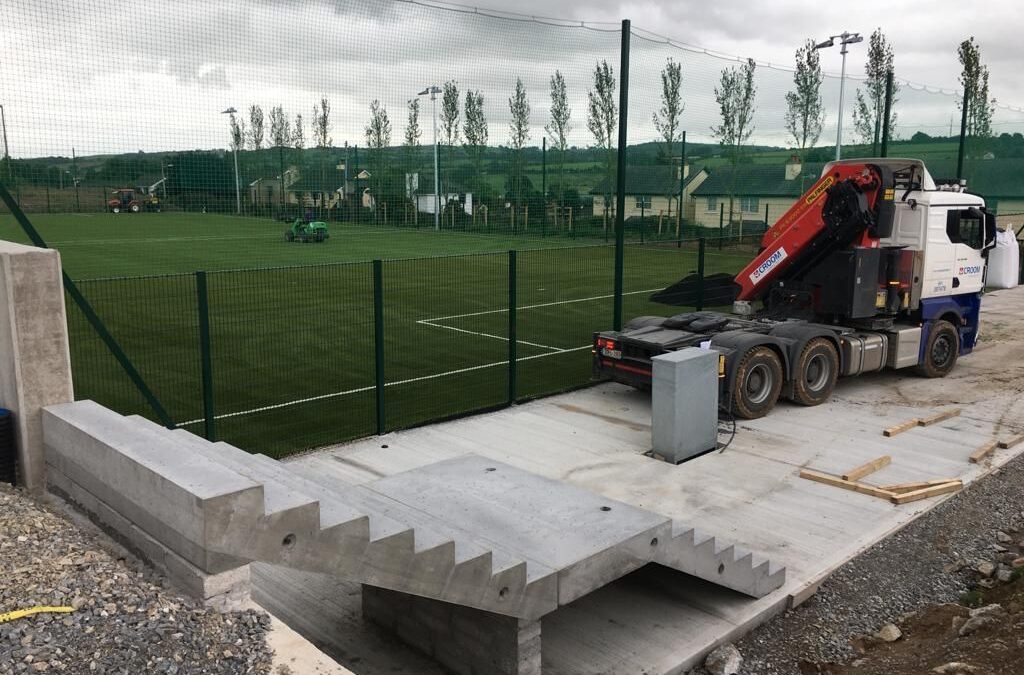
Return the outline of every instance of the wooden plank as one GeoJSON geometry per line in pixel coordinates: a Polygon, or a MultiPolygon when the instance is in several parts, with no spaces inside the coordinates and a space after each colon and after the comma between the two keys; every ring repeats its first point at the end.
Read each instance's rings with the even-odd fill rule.
{"type": "Polygon", "coordinates": [[[951,409],[926,418],[921,418],[917,420],[918,426],[924,427],[961,415],[961,409],[951,409]]]}
{"type": "Polygon", "coordinates": [[[943,485],[952,482],[957,479],[946,478],[933,480],[909,482],[896,484],[890,484],[879,486],[882,489],[897,493],[904,493],[938,485],[943,485]]]}
{"type": "Polygon", "coordinates": [[[858,481],[865,476],[877,471],[891,463],[891,456],[887,455],[883,455],[853,469],[846,473],[842,474],[842,479],[848,481],[858,481]]]}
{"type": "Polygon", "coordinates": [[[935,496],[958,491],[962,488],[962,481],[956,480],[942,484],[900,494],[893,495],[890,499],[891,503],[899,505],[928,498],[935,496]]]}
{"type": "Polygon", "coordinates": [[[998,447],[1001,449],[1007,449],[1015,446],[1019,444],[1024,441],[1024,434],[1020,434],[1018,435],[998,442],[998,447]]]}
{"type": "Polygon", "coordinates": [[[891,437],[917,427],[920,420],[916,418],[886,429],[882,432],[885,437],[891,437]]]}
{"type": "Polygon", "coordinates": [[[841,477],[817,471],[806,469],[802,469],[798,475],[802,478],[828,485],[884,499],[889,499],[896,496],[896,493],[863,483],[845,480],[841,477]]]}
{"type": "Polygon", "coordinates": [[[969,460],[972,463],[978,463],[992,452],[1000,444],[996,441],[992,441],[978,448],[970,455],[969,460]]]}

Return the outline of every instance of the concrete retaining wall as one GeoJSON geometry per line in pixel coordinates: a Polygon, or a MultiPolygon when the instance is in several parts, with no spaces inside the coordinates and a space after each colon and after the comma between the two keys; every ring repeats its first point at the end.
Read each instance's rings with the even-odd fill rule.
{"type": "Polygon", "coordinates": [[[20,482],[32,492],[39,493],[45,487],[41,410],[45,406],[74,400],[60,259],[57,251],[0,241],[0,407],[6,407],[14,413],[20,482]]]}
{"type": "Polygon", "coordinates": [[[365,618],[393,632],[406,643],[433,658],[450,670],[461,675],[477,675],[482,672],[500,675],[532,675],[541,673],[541,622],[524,620],[367,585],[362,585],[362,610],[365,618]]]}

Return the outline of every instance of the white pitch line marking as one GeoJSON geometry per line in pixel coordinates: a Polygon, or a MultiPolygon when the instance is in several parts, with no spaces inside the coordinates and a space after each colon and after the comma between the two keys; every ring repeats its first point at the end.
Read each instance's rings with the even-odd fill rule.
{"type": "MultiPolygon", "coordinates": [[[[375,386],[369,386],[336,392],[240,411],[216,415],[213,419],[218,420],[269,411],[286,407],[364,392],[373,391],[375,386]]],[[[468,367],[431,375],[422,376],[385,383],[385,387],[392,387],[484,369],[509,365],[507,360],[468,367]]],[[[593,345],[589,344],[579,347],[564,349],[553,352],[529,356],[516,359],[517,363],[555,355],[591,349],[593,345]]],[[[205,422],[205,417],[177,423],[177,427],[189,426],[205,422]]]]}
{"type": "MultiPolygon", "coordinates": [[[[613,298],[614,294],[603,295],[577,299],[556,301],[523,306],[518,307],[516,311],[545,307],[604,299],[613,298]]],[[[508,312],[507,308],[503,309],[497,309],[424,319],[419,320],[418,323],[427,323],[441,321],[449,319],[461,318],[508,312]]],[[[664,287],[641,290],[623,293],[623,295],[630,295],[655,292],[664,289],[664,287]]]]}
{"type": "MultiPolygon", "coordinates": [[[[433,323],[428,320],[420,320],[416,323],[429,326],[458,332],[468,334],[500,340],[505,342],[509,341],[507,337],[481,332],[474,331],[441,324],[433,323]]],[[[549,350],[555,352],[562,351],[562,348],[545,345],[524,340],[516,339],[517,344],[523,344],[549,350]]]]}

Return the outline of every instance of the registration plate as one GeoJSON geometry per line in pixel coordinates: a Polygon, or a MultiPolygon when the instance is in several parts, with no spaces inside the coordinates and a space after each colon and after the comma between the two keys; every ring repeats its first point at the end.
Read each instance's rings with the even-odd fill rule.
{"type": "Polygon", "coordinates": [[[622,359],[622,354],[621,350],[615,350],[606,348],[602,348],[601,352],[603,356],[605,356],[614,359],[622,359]]]}

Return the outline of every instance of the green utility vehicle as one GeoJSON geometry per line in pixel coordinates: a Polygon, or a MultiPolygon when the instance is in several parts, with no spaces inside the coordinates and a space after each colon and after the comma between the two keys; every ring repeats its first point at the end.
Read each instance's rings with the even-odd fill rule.
{"type": "Polygon", "coordinates": [[[324,242],[329,236],[328,228],[326,223],[320,221],[308,222],[300,218],[296,218],[290,227],[285,232],[285,239],[289,242],[295,241],[308,242],[324,242]]]}

